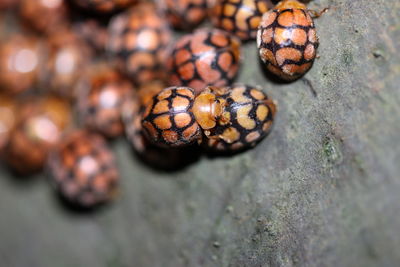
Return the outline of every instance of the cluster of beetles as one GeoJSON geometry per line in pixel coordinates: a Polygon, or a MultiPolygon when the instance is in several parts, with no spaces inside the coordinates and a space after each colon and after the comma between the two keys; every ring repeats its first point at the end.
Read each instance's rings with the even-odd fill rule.
{"type": "Polygon", "coordinates": [[[316,56],[318,41],[313,20],[319,14],[307,9],[306,4],[295,0],[272,1],[268,0],[158,0],[152,1],[125,0],[0,0],[0,160],[18,175],[28,175],[45,170],[58,193],[72,205],[89,208],[110,201],[117,194],[119,175],[114,156],[108,141],[124,134],[139,157],[157,164],[162,159],[172,161],[166,164],[174,164],[174,160],[185,153],[185,148],[197,144],[208,151],[230,153],[241,151],[254,146],[269,133],[277,110],[276,103],[257,86],[233,82],[240,68],[242,42],[254,42],[265,70],[284,81],[295,81],[310,69],[316,56]],[[179,38],[174,40],[173,30],[179,31],[179,38]]]}

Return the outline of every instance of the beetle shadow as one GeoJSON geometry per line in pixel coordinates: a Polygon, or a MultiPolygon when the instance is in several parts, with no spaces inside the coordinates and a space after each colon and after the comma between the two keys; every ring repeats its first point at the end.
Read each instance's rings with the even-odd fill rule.
{"type": "Polygon", "coordinates": [[[110,12],[102,13],[98,12],[88,9],[83,8],[78,5],[71,0],[65,1],[66,3],[67,8],[70,12],[70,14],[72,21],[76,21],[82,19],[95,19],[99,22],[105,25],[107,25],[111,18],[115,15],[123,11],[121,10],[117,10],[110,12]]]}
{"type": "Polygon", "coordinates": [[[28,171],[24,172],[17,171],[10,166],[9,167],[6,163],[2,162],[0,165],[1,170],[5,175],[13,186],[20,188],[29,188],[33,186],[40,180],[41,176],[41,172],[38,170],[36,170],[29,172],[28,171]]]}
{"type": "Polygon", "coordinates": [[[254,147],[246,147],[248,148],[243,148],[239,150],[234,151],[232,150],[223,151],[215,150],[208,148],[203,148],[203,153],[208,159],[225,158],[231,158],[243,153],[253,148],[254,147]]]}
{"type": "Polygon", "coordinates": [[[193,164],[199,160],[202,154],[202,150],[196,145],[192,145],[180,148],[167,148],[159,147],[148,143],[144,152],[139,152],[132,148],[131,150],[135,157],[143,164],[154,170],[161,172],[165,172],[170,173],[178,172],[184,169],[193,164]]]}
{"type": "Polygon", "coordinates": [[[84,216],[97,214],[103,212],[109,208],[113,204],[108,202],[107,202],[88,207],[82,206],[70,201],[63,196],[60,192],[56,191],[57,192],[53,192],[54,197],[56,201],[56,205],[66,211],[68,214],[76,216],[84,216]]]}

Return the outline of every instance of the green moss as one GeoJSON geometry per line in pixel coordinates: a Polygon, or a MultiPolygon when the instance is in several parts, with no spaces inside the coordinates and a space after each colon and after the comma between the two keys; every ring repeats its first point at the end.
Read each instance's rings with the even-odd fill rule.
{"type": "Polygon", "coordinates": [[[328,137],[325,141],[323,145],[323,154],[328,164],[333,165],[340,163],[342,160],[342,154],[339,141],[332,137],[328,137]]]}
{"type": "Polygon", "coordinates": [[[351,66],[351,65],[353,61],[353,56],[350,50],[344,50],[342,56],[342,62],[347,66],[351,66]]]}

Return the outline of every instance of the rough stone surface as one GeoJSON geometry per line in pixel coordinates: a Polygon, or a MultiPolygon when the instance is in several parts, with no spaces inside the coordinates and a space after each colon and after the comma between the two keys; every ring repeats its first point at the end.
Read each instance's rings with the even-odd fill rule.
{"type": "Polygon", "coordinates": [[[68,210],[59,202],[41,175],[27,181],[13,178],[3,168],[0,179],[0,266],[7,266],[219,266],[400,266],[400,68],[400,2],[396,0],[314,0],[309,7],[318,10],[328,6],[331,10],[316,21],[321,43],[319,51],[320,57],[305,78],[289,84],[273,83],[262,74],[257,58],[255,43],[247,43],[244,48],[244,62],[239,81],[259,85],[279,102],[279,110],[273,132],[254,149],[231,157],[205,157],[177,172],[159,172],[141,163],[133,157],[126,143],[122,140],[113,144],[122,170],[122,190],[120,198],[111,205],[94,213],[79,213],[68,210]]]}

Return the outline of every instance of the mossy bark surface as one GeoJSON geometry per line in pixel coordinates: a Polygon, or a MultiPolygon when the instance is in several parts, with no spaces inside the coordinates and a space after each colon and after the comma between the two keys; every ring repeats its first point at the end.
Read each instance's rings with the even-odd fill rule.
{"type": "Polygon", "coordinates": [[[309,8],[319,10],[329,6],[329,11],[315,21],[320,39],[319,58],[304,78],[289,84],[274,83],[264,75],[259,64],[255,42],[246,43],[243,48],[243,65],[238,81],[260,86],[280,104],[272,133],[254,149],[229,157],[203,157],[179,171],[162,173],[136,160],[124,139],[113,142],[121,172],[121,195],[113,204],[92,213],[73,212],[61,205],[44,178],[40,176],[27,180],[15,179],[2,168],[0,179],[0,266],[7,266],[220,266],[399,266],[400,260],[400,53],[400,2],[396,0],[315,0],[310,3],[309,8]]]}

